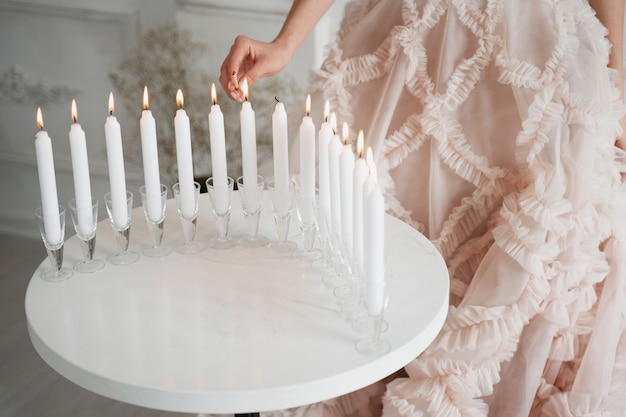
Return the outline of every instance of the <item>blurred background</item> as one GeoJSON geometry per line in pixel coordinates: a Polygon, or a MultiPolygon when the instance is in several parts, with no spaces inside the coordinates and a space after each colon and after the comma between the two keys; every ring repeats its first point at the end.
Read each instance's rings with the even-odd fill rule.
{"type": "MultiPolygon", "coordinates": [[[[108,113],[108,94],[113,91],[115,99],[115,113],[121,125],[124,146],[127,186],[138,198],[138,188],[143,182],[139,131],[143,86],[149,86],[150,106],[157,123],[162,182],[170,187],[176,180],[176,164],[173,122],[176,108],[175,95],[177,88],[183,89],[186,109],[191,120],[194,163],[194,173],[198,179],[206,178],[211,172],[207,114],[211,106],[210,88],[213,81],[217,85],[218,101],[225,116],[230,175],[236,178],[240,173],[239,104],[228,99],[218,83],[219,69],[236,35],[243,34],[264,41],[271,41],[278,32],[291,4],[290,0],[48,0],[0,0],[0,196],[0,233],[25,237],[39,237],[33,211],[41,204],[34,144],[37,128],[35,116],[37,107],[42,107],[45,128],[52,137],[59,202],[64,206],[74,195],[68,134],[71,123],[70,107],[72,98],[77,100],[78,120],[87,136],[92,192],[102,203],[104,195],[109,189],[104,130],[103,126],[108,113]]],[[[261,174],[271,174],[271,114],[277,97],[286,104],[290,119],[290,131],[294,133],[304,112],[307,80],[311,69],[318,67],[323,57],[325,45],[336,32],[346,0],[339,0],[316,27],[282,76],[257,83],[250,91],[250,99],[256,112],[257,122],[259,170],[261,174]]],[[[104,204],[100,204],[100,220],[105,219],[104,204]]],[[[74,235],[73,228],[68,220],[67,236],[74,235]]]]}

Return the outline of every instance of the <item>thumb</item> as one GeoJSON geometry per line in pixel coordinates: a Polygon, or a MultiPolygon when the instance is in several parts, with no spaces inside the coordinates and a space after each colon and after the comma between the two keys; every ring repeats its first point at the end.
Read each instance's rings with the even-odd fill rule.
{"type": "Polygon", "coordinates": [[[261,76],[258,69],[256,65],[255,65],[243,74],[241,76],[239,80],[239,88],[241,91],[241,86],[244,80],[246,80],[249,88],[258,80],[261,76]]]}

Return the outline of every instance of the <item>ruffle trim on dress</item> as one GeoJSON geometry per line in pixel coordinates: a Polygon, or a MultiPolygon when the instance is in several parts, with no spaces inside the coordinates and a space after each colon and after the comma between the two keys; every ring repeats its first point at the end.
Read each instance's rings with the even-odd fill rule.
{"type": "Polygon", "coordinates": [[[466,0],[452,0],[462,23],[467,27],[479,38],[485,37],[493,33],[497,24],[501,22],[503,17],[503,2],[499,1],[488,1],[484,10],[480,10],[476,7],[471,7],[477,4],[466,0]]]}
{"type": "Polygon", "coordinates": [[[515,157],[517,164],[520,168],[526,167],[527,173],[526,175],[531,176],[530,171],[535,164],[535,160],[544,148],[550,141],[550,129],[561,123],[560,116],[563,111],[563,105],[556,103],[552,100],[555,93],[555,87],[551,86],[543,89],[536,94],[533,101],[529,106],[527,118],[522,123],[522,129],[518,135],[516,141],[516,145],[515,157]]]}
{"type": "Polygon", "coordinates": [[[511,358],[517,346],[519,333],[500,338],[491,355],[477,356],[471,351],[466,352],[467,356],[457,359],[439,358],[434,354],[429,354],[410,363],[406,368],[410,378],[395,381],[390,384],[383,402],[385,406],[385,416],[389,408],[391,416],[401,410],[398,415],[405,416],[421,415],[415,413],[424,412],[428,417],[443,416],[480,416],[485,417],[488,408],[481,397],[492,394],[494,385],[500,380],[500,363],[511,358]]]}
{"type": "Polygon", "coordinates": [[[346,3],[338,34],[338,39],[342,39],[354,29],[355,25],[361,22],[362,18],[370,12],[381,0],[357,0],[346,3]]]}
{"type": "Polygon", "coordinates": [[[393,40],[394,34],[402,29],[394,28],[391,33],[377,49],[372,53],[359,56],[346,58],[342,64],[342,72],[344,76],[342,84],[349,87],[376,79],[389,72],[395,62],[395,58],[398,53],[399,47],[393,40]]]}
{"type": "Polygon", "coordinates": [[[478,187],[484,186],[485,184],[492,183],[494,179],[503,177],[508,171],[498,167],[489,167],[487,159],[477,155],[473,152],[458,124],[451,119],[447,119],[445,115],[438,109],[432,107],[432,103],[428,103],[421,120],[424,133],[431,135],[436,141],[437,149],[444,163],[462,178],[478,187]]]}
{"type": "Polygon", "coordinates": [[[520,215],[516,200],[513,196],[507,196],[503,202],[503,206],[500,212],[502,219],[493,231],[494,238],[497,245],[523,268],[533,275],[542,276],[544,272],[544,263],[552,261],[555,259],[559,249],[555,242],[546,242],[544,232],[536,227],[532,228],[525,224],[520,215]]]}
{"type": "Polygon", "coordinates": [[[564,10],[563,5],[554,3],[553,7],[555,11],[555,19],[554,26],[557,31],[557,42],[550,56],[544,66],[543,70],[538,67],[527,62],[516,60],[509,57],[508,51],[504,48],[497,56],[495,62],[500,69],[499,82],[521,88],[526,88],[538,91],[555,83],[555,79],[561,79],[568,66],[574,64],[575,53],[579,42],[575,34],[577,14],[577,10],[564,10]]]}
{"type": "MultiPolygon", "coordinates": [[[[615,363],[611,379],[611,387],[607,395],[603,398],[570,391],[562,391],[553,385],[544,381],[537,395],[542,400],[540,417],[626,417],[626,411],[626,369],[626,332],[622,327],[621,336],[616,351],[615,363]]],[[[569,373],[569,382],[567,389],[571,388],[571,383],[575,377],[575,370],[569,373]]]]}
{"type": "Polygon", "coordinates": [[[455,208],[451,214],[443,224],[441,232],[437,238],[432,241],[442,255],[444,259],[448,260],[464,240],[471,235],[478,226],[484,222],[501,201],[490,196],[485,196],[478,192],[470,197],[465,197],[461,200],[461,204],[455,208]]]}
{"type": "Polygon", "coordinates": [[[482,368],[480,372],[474,375],[469,379],[463,379],[450,374],[443,378],[433,381],[426,380],[406,379],[397,380],[388,385],[388,389],[383,401],[386,410],[392,408],[394,416],[405,417],[442,416],[453,417],[485,417],[487,410],[486,404],[481,399],[473,399],[468,391],[481,391],[470,384],[473,382],[488,381],[498,377],[498,369],[482,368]]]}
{"type": "Polygon", "coordinates": [[[384,141],[382,151],[389,164],[389,169],[393,169],[400,165],[403,160],[412,152],[418,150],[427,141],[427,136],[421,132],[420,116],[415,114],[410,116],[397,132],[394,132],[384,141]]]}
{"type": "Polygon", "coordinates": [[[370,385],[353,393],[304,406],[271,412],[261,413],[262,417],[376,417],[380,416],[381,403],[381,399],[385,389],[384,380],[370,385]]]}
{"type": "Polygon", "coordinates": [[[501,43],[498,37],[490,36],[478,39],[479,46],[472,57],[464,60],[457,66],[447,82],[447,87],[445,95],[442,99],[442,103],[446,110],[454,110],[465,101],[476,85],[479,81],[485,69],[490,63],[495,46],[501,43]]]}
{"type": "MultiPolygon", "coordinates": [[[[427,349],[427,352],[436,356],[436,351],[454,352],[462,350],[473,351],[479,348],[480,344],[484,344],[488,341],[494,342],[519,337],[522,327],[536,314],[543,310],[542,302],[549,294],[550,288],[546,281],[529,276],[527,284],[516,303],[509,305],[493,307],[473,306],[451,307],[446,322],[437,338],[437,342],[427,349]]],[[[407,366],[407,371],[417,365],[413,363],[407,366]]]]}

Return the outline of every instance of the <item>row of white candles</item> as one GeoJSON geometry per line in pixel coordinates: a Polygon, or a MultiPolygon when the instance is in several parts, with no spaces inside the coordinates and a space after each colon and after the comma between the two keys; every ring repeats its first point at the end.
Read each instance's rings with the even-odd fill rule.
{"type": "MultiPolygon", "coordinates": [[[[305,115],[300,126],[300,182],[299,186],[302,221],[311,224],[315,222],[316,153],[318,157],[319,210],[330,217],[330,226],[353,257],[363,263],[368,289],[368,308],[373,315],[382,311],[382,295],[384,284],[384,201],[377,183],[376,168],[369,148],[366,159],[363,154],[363,133],[359,132],[356,156],[349,141],[347,124],[343,124],[343,139],[338,138],[334,113],[329,116],[329,103],[325,103],[324,120],[316,136],[316,129],[310,114],[310,96],[307,96],[305,115]]],[[[60,227],[56,184],[51,139],[43,127],[41,109],[37,110],[37,124],[41,130],[37,133],[35,143],[46,238],[52,244],[59,243],[63,239],[60,227]]],[[[113,93],[109,97],[109,114],[104,124],[113,219],[117,227],[128,225],[127,198],[121,128],[114,114],[113,93]]],[[[90,180],[85,133],[78,122],[76,103],[72,101],[71,115],[72,119],[69,135],[79,231],[87,235],[93,226],[90,180]]],[[[143,110],[140,120],[140,131],[148,218],[157,221],[162,210],[156,127],[156,122],[149,108],[147,86],[143,95],[143,110]]],[[[189,119],[183,107],[184,102],[182,91],[178,90],[176,100],[178,107],[174,120],[178,173],[181,195],[181,211],[184,216],[191,217],[195,206],[193,167],[189,119]]],[[[217,102],[215,85],[211,85],[212,104],[208,115],[213,179],[216,192],[216,211],[224,212],[228,205],[224,117],[217,102]]],[[[283,196],[282,205],[288,205],[289,176],[287,115],[283,102],[277,102],[272,118],[274,177],[276,193],[283,196]]],[[[249,101],[247,81],[243,80],[242,85],[244,100],[240,113],[242,152],[242,170],[245,184],[256,184],[257,168],[255,114],[249,101]]],[[[251,208],[261,203],[255,187],[245,187],[242,199],[251,208]]]]}

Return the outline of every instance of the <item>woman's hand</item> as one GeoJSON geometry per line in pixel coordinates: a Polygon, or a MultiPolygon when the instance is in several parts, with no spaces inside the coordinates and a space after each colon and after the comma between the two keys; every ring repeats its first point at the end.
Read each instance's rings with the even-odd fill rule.
{"type": "Polygon", "coordinates": [[[276,38],[271,42],[261,42],[241,35],[237,37],[222,65],[220,72],[220,82],[223,88],[231,98],[241,101],[244,99],[239,86],[245,77],[250,86],[260,78],[275,75],[284,69],[302,43],[312,30],[315,25],[332,4],[334,0],[293,0],[292,5],[280,31],[276,38]]]}
{"type": "Polygon", "coordinates": [[[255,83],[254,82],[260,78],[275,75],[282,71],[291,59],[291,55],[286,48],[280,45],[277,41],[271,42],[261,42],[241,35],[236,37],[235,41],[230,50],[221,67],[219,80],[224,90],[228,93],[231,98],[240,101],[244,99],[240,86],[244,78],[247,79],[248,87],[255,83]]]}

